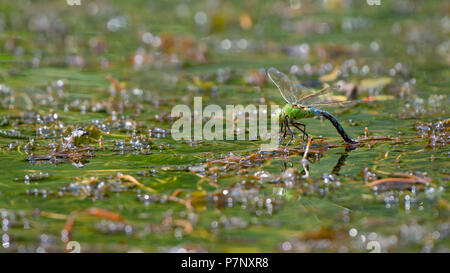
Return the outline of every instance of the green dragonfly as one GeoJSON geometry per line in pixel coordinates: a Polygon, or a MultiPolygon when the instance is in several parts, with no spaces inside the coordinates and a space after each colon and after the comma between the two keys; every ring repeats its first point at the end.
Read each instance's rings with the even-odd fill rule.
{"type": "Polygon", "coordinates": [[[346,142],[350,144],[355,144],[359,143],[351,139],[337,120],[336,118],[326,111],[315,108],[316,107],[325,106],[340,105],[353,102],[325,101],[321,100],[321,96],[336,88],[327,86],[327,87],[311,93],[307,88],[290,80],[287,75],[272,67],[268,69],[267,73],[269,77],[279,90],[282,96],[288,103],[278,112],[281,125],[280,142],[279,141],[280,146],[286,138],[287,130],[289,130],[290,138],[286,146],[287,147],[294,138],[293,132],[289,125],[291,125],[299,130],[303,133],[303,140],[307,141],[309,136],[306,132],[306,125],[296,121],[298,120],[307,118],[311,118],[315,116],[322,116],[330,121],[344,140],[346,142]]]}

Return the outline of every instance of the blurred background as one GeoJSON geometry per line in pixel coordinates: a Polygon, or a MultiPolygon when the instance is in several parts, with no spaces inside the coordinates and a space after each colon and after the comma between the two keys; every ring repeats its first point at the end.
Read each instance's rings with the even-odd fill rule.
{"type": "Polygon", "coordinates": [[[448,1],[378,0],[203,1],[21,0],[14,1],[0,0],[0,207],[2,223],[0,252],[51,252],[74,251],[68,241],[78,242],[82,252],[124,252],[128,251],[173,252],[367,252],[371,251],[448,252],[450,244],[448,146],[448,114],[450,71],[450,5],[448,1]],[[316,119],[305,121],[314,140],[309,159],[309,171],[302,166],[301,140],[295,141],[290,155],[259,153],[260,142],[194,141],[175,142],[170,138],[171,108],[177,104],[192,105],[192,96],[203,96],[203,104],[285,104],[279,92],[265,76],[268,67],[275,67],[309,88],[338,83],[343,87],[332,95],[337,100],[357,99],[363,102],[351,107],[330,108],[351,136],[360,139],[364,145],[353,152],[344,148],[337,133],[329,124],[316,119]]]}

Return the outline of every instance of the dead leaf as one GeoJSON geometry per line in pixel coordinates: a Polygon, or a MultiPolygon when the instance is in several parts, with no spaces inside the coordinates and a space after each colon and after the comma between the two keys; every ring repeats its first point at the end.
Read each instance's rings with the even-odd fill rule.
{"type": "Polygon", "coordinates": [[[124,221],[123,217],[120,214],[106,210],[97,208],[90,208],[85,211],[88,215],[89,215],[102,218],[107,219],[114,221],[124,221]]]}
{"type": "Polygon", "coordinates": [[[387,190],[392,189],[406,189],[416,185],[426,185],[430,183],[430,180],[418,177],[412,177],[410,178],[387,178],[376,180],[372,182],[367,184],[367,186],[373,187],[377,187],[377,189],[387,190]]]}

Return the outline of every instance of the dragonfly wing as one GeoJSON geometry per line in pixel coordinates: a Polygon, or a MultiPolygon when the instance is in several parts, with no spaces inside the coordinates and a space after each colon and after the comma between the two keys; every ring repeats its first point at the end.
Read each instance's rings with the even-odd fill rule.
{"type": "Polygon", "coordinates": [[[300,96],[300,94],[297,86],[288,78],[289,77],[275,68],[272,67],[268,69],[267,74],[268,76],[277,87],[279,90],[283,98],[289,103],[295,103],[299,100],[300,96]]]}
{"type": "Polygon", "coordinates": [[[340,106],[354,104],[362,101],[352,100],[354,101],[327,101],[316,103],[312,103],[307,105],[310,106],[314,106],[312,107],[321,106],[340,106]]]}
{"type": "Polygon", "coordinates": [[[311,94],[307,95],[304,96],[300,98],[299,103],[306,106],[307,105],[311,105],[318,100],[320,101],[320,96],[324,95],[332,91],[335,88],[331,87],[328,86],[311,94]]]}

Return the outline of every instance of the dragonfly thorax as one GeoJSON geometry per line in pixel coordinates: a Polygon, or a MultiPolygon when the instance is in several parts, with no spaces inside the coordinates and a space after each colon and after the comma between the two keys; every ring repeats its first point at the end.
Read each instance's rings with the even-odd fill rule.
{"type": "Polygon", "coordinates": [[[283,108],[282,110],[283,114],[288,116],[289,118],[294,119],[298,119],[311,118],[315,116],[316,114],[314,110],[314,108],[307,107],[296,104],[286,104],[283,108]]]}

